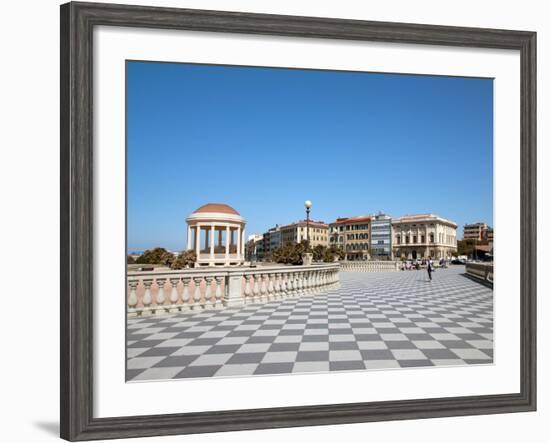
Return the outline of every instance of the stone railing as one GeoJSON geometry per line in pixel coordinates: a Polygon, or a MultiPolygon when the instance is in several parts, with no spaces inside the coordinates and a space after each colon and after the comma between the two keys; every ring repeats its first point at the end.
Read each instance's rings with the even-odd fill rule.
{"type": "Polygon", "coordinates": [[[494,268],[493,264],[479,263],[466,263],[466,274],[468,275],[484,281],[492,285],[494,276],[494,268]]]}
{"type": "Polygon", "coordinates": [[[344,261],[340,262],[342,271],[357,272],[384,272],[399,271],[401,267],[401,263],[397,261],[369,261],[344,261]]]}
{"type": "Polygon", "coordinates": [[[324,290],[339,286],[339,264],[319,264],[307,266],[274,266],[254,268],[205,268],[172,271],[168,270],[127,272],[128,291],[127,296],[128,316],[143,316],[155,314],[195,311],[206,309],[220,309],[227,306],[238,306],[247,303],[256,303],[318,293],[324,290]]]}

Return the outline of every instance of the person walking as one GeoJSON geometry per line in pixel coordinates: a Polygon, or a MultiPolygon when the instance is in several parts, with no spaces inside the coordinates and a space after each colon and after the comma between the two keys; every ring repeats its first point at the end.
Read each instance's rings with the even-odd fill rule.
{"type": "Polygon", "coordinates": [[[432,277],[433,267],[432,261],[430,258],[427,262],[427,271],[430,283],[432,281],[432,277]]]}

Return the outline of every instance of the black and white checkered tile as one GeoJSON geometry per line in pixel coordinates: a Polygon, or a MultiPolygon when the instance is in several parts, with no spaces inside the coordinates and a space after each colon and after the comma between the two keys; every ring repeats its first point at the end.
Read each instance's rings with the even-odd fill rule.
{"type": "Polygon", "coordinates": [[[409,271],[394,273],[340,273],[341,287],[321,294],[223,310],[133,319],[128,319],[127,344],[127,381],[162,379],[336,371],[493,363],[493,290],[465,277],[463,266],[435,272],[433,281],[429,282],[425,271],[409,271]]]}

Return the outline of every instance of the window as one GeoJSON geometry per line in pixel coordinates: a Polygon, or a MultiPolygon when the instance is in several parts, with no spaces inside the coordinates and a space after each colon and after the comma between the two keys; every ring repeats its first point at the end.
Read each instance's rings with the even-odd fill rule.
{"type": "Polygon", "coordinates": [[[406,244],[409,244],[410,242],[410,238],[408,234],[405,239],[406,244]]]}
{"type": "Polygon", "coordinates": [[[415,234],[413,237],[413,243],[415,243],[416,245],[417,241],[417,237],[415,234]]]}
{"type": "Polygon", "coordinates": [[[429,235],[430,243],[434,243],[434,239],[435,239],[434,233],[430,233],[429,235]]]}
{"type": "Polygon", "coordinates": [[[421,235],[421,243],[425,243],[425,235],[421,235]]]}

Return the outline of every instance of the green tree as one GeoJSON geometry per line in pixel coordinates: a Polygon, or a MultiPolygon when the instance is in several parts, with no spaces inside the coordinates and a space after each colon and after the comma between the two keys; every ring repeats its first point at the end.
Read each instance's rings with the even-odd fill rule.
{"type": "Polygon", "coordinates": [[[127,255],[127,264],[134,264],[136,262],[134,258],[130,255],[127,255]]]}
{"type": "Polygon", "coordinates": [[[345,257],[345,251],[342,249],[338,247],[333,245],[326,249],[324,253],[323,260],[325,262],[330,263],[334,262],[337,257],[339,260],[343,260],[345,257]]]}
{"type": "Polygon", "coordinates": [[[195,251],[191,250],[187,250],[180,253],[177,257],[171,264],[171,269],[175,270],[193,266],[196,261],[196,255],[195,251]]]}
{"type": "Polygon", "coordinates": [[[160,247],[155,248],[150,250],[147,250],[135,260],[135,263],[140,264],[158,264],[170,266],[174,259],[174,255],[170,253],[165,249],[160,247]]]}
{"type": "Polygon", "coordinates": [[[272,258],[274,262],[286,264],[299,265],[303,264],[302,254],[309,251],[305,242],[298,243],[294,242],[286,243],[280,247],[276,248],[272,251],[272,258]]]}
{"type": "Polygon", "coordinates": [[[327,247],[323,245],[316,245],[313,249],[312,254],[313,252],[313,260],[316,261],[320,261],[324,260],[326,252],[327,252],[327,247]]]}

